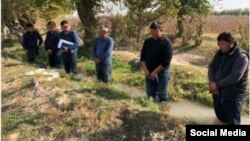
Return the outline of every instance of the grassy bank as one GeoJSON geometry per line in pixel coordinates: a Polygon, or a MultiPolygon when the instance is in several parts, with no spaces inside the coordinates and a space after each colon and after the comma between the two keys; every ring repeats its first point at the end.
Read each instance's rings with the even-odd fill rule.
{"type": "MultiPolygon", "coordinates": [[[[198,102],[209,106],[213,106],[211,94],[208,92],[207,83],[207,76],[201,73],[198,68],[194,68],[186,66],[172,65],[171,68],[171,78],[169,84],[169,95],[175,100],[179,100],[184,98],[198,102]]],[[[125,60],[115,56],[112,63],[112,83],[120,83],[139,88],[145,89],[145,81],[143,73],[141,69],[130,59],[125,60]]],[[[205,60],[206,64],[212,59],[213,54],[216,50],[215,46],[216,46],[213,42],[209,42],[209,40],[204,40],[202,46],[195,48],[183,47],[178,49],[182,52],[189,51],[191,50],[194,54],[200,54],[206,58],[205,60]]],[[[84,52],[84,55],[79,58],[78,63],[79,72],[85,75],[95,78],[95,64],[91,59],[88,53],[84,52]]],[[[25,60],[25,55],[20,45],[13,46],[12,42],[7,42],[4,46],[2,53],[3,56],[10,57],[21,61],[25,60]]],[[[38,66],[46,66],[46,53],[41,48],[41,52],[38,58],[37,62],[38,66]]],[[[245,106],[244,111],[248,113],[248,104],[248,99],[245,106]]],[[[60,70],[60,75],[65,76],[64,70],[60,70]]],[[[64,85],[64,83],[60,84],[60,80],[55,86],[60,85],[64,85]]],[[[68,79],[64,77],[65,81],[68,79]]],[[[75,82],[76,85],[79,82],[75,82]]]]}
{"type": "MultiPolygon", "coordinates": [[[[200,103],[212,106],[212,101],[211,96],[208,92],[207,85],[206,87],[207,80],[206,82],[206,77],[202,75],[199,71],[192,68],[189,68],[181,66],[178,66],[174,65],[176,66],[171,66],[171,78],[169,84],[169,94],[174,100],[178,100],[184,98],[200,102],[200,103]]],[[[113,60],[112,69],[113,67],[112,74],[112,81],[115,83],[123,83],[127,84],[131,86],[137,87],[145,89],[145,79],[142,71],[132,64],[128,62],[124,62],[118,59],[119,58],[114,58],[113,60]]],[[[89,60],[85,60],[79,65],[83,67],[87,73],[93,76],[94,76],[95,72],[95,68],[93,62],[89,60]]]]}
{"type": "MultiPolygon", "coordinates": [[[[63,70],[59,70],[62,76],[52,81],[46,81],[45,76],[25,76],[25,72],[37,69],[41,65],[39,61],[35,64],[31,65],[25,62],[24,57],[24,53],[18,44],[10,47],[4,47],[2,53],[2,136],[6,141],[8,139],[21,141],[34,140],[48,140],[63,141],[76,140],[97,141],[104,140],[108,141],[119,140],[129,140],[138,141],[143,139],[148,140],[160,139],[165,140],[184,140],[185,128],[186,121],[175,119],[168,115],[168,107],[165,105],[157,104],[150,100],[142,98],[136,99],[131,99],[125,91],[118,88],[113,84],[106,85],[98,82],[92,77],[90,77],[85,74],[82,79],[78,80],[73,79],[70,75],[63,74],[63,70]],[[35,87],[34,80],[38,80],[39,85],[35,87]]],[[[84,65],[90,64],[90,60],[79,61],[79,66],[84,65]]],[[[88,73],[92,69],[82,69],[88,73]]],[[[121,66],[115,66],[117,71],[121,66]]],[[[128,70],[124,69],[124,73],[128,70]]],[[[93,68],[91,64],[89,67],[93,68]]]]}
{"type": "MultiPolygon", "coordinates": [[[[191,122],[176,119],[168,115],[169,106],[162,104],[158,104],[149,99],[143,98],[131,98],[131,94],[125,89],[116,86],[122,84],[145,90],[145,86],[143,73],[138,66],[130,61],[126,61],[114,56],[112,68],[112,83],[107,85],[96,81],[95,76],[95,67],[93,61],[86,55],[77,60],[81,79],[75,79],[70,75],[66,75],[63,69],[58,70],[61,76],[51,81],[46,81],[45,76],[25,76],[25,72],[31,71],[41,67],[45,66],[46,54],[42,51],[35,64],[28,64],[25,60],[25,54],[20,45],[10,42],[3,44],[2,54],[2,134],[5,139],[17,137],[19,141],[23,141],[35,139],[38,140],[49,140],[64,141],[74,140],[99,141],[105,139],[106,141],[121,140],[129,140],[138,141],[143,139],[148,140],[160,139],[165,140],[184,140],[185,136],[184,125],[191,122]],[[38,80],[39,84],[36,88],[33,81],[38,80]]],[[[212,100],[206,86],[206,77],[196,69],[183,66],[173,65],[171,68],[171,77],[169,85],[169,94],[175,100],[187,99],[199,102],[206,105],[212,105],[212,100]]]]}

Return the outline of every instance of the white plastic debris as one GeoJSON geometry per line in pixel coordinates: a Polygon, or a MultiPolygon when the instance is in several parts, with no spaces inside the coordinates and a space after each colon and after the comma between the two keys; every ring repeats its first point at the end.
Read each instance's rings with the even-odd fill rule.
{"type": "Polygon", "coordinates": [[[33,71],[26,72],[25,75],[29,76],[42,75],[48,78],[45,79],[48,81],[54,80],[52,79],[57,78],[60,76],[59,72],[55,71],[57,70],[50,69],[46,69],[42,68],[43,69],[37,69],[33,71]]]}

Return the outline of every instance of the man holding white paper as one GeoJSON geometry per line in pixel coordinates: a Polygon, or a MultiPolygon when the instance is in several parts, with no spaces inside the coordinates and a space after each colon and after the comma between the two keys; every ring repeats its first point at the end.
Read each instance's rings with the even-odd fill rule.
{"type": "Polygon", "coordinates": [[[80,41],[78,34],[73,30],[71,28],[68,21],[66,20],[64,20],[60,23],[62,31],[60,32],[59,37],[58,48],[60,48],[62,52],[62,54],[64,66],[66,73],[70,73],[71,72],[76,75],[78,73],[77,64],[77,49],[79,45],[79,39],[80,41]]]}

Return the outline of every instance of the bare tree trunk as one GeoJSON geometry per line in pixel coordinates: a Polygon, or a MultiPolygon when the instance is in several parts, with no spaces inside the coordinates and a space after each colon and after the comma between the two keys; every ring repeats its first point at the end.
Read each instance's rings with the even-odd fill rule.
{"type": "Polygon", "coordinates": [[[173,41],[176,39],[181,37],[184,31],[184,29],[183,18],[178,16],[177,19],[177,31],[171,38],[172,42],[173,41]]]}
{"type": "Polygon", "coordinates": [[[27,23],[30,23],[35,24],[36,20],[35,21],[35,17],[33,17],[27,13],[22,13],[21,15],[17,16],[12,16],[14,15],[7,17],[2,17],[2,24],[6,26],[9,30],[10,31],[10,35],[13,35],[17,37],[18,38],[18,42],[22,43],[22,39],[23,33],[26,31],[24,30],[27,23]]]}
{"type": "Polygon", "coordinates": [[[89,49],[92,47],[92,42],[95,37],[96,33],[97,25],[97,19],[95,17],[95,13],[94,9],[95,5],[95,2],[91,0],[77,0],[76,5],[78,14],[81,21],[84,26],[84,40],[83,38],[84,43],[84,47],[85,47],[89,49]]]}
{"type": "Polygon", "coordinates": [[[200,16],[199,22],[200,22],[198,26],[196,35],[195,44],[196,47],[201,45],[202,43],[202,37],[203,31],[203,27],[206,22],[202,20],[204,19],[201,17],[200,16]]]}
{"type": "Polygon", "coordinates": [[[14,21],[12,21],[4,20],[4,24],[9,30],[11,35],[15,35],[17,38],[19,43],[22,43],[22,36],[24,32],[24,30],[22,26],[14,21]]]}
{"type": "Polygon", "coordinates": [[[190,1],[188,0],[180,0],[181,4],[181,7],[177,14],[177,33],[174,34],[171,38],[172,42],[173,41],[178,38],[182,37],[182,35],[184,31],[184,27],[183,20],[184,20],[183,15],[183,10],[182,8],[190,1]]]}
{"type": "Polygon", "coordinates": [[[139,43],[141,39],[142,25],[143,27],[142,17],[140,13],[138,16],[137,29],[137,36],[136,40],[137,38],[137,43],[139,43]]]}

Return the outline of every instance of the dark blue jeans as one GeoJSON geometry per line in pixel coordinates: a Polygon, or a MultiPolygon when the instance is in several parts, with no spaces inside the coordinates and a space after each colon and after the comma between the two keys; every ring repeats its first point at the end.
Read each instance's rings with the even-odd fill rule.
{"type": "Polygon", "coordinates": [[[97,78],[98,80],[103,82],[106,83],[110,81],[111,79],[111,63],[109,62],[102,62],[98,64],[96,64],[96,68],[97,78]]]}
{"type": "Polygon", "coordinates": [[[64,66],[66,73],[70,73],[71,72],[75,74],[79,73],[78,72],[77,65],[77,50],[73,50],[75,51],[73,52],[70,51],[66,53],[62,53],[63,60],[64,66]]]}
{"type": "Polygon", "coordinates": [[[147,96],[149,97],[156,98],[154,97],[158,96],[160,101],[165,101],[169,99],[168,93],[167,90],[168,86],[168,82],[170,78],[170,72],[169,70],[165,70],[161,72],[158,75],[158,80],[152,81],[154,80],[150,80],[146,78],[146,88],[147,96]]]}
{"type": "Polygon", "coordinates": [[[214,103],[214,107],[215,113],[218,119],[222,121],[223,122],[234,125],[239,125],[241,122],[241,113],[243,105],[245,100],[244,98],[236,100],[223,100],[220,95],[214,95],[213,97],[214,103]]]}

